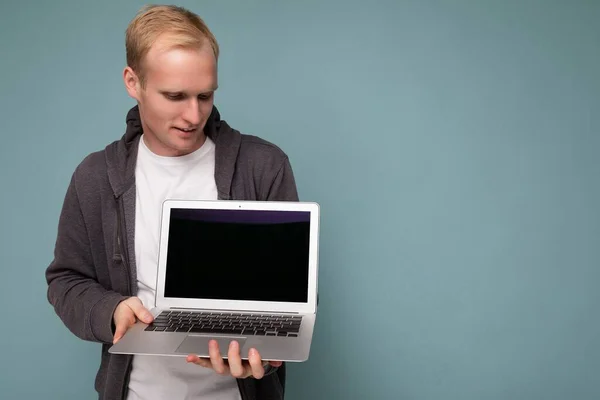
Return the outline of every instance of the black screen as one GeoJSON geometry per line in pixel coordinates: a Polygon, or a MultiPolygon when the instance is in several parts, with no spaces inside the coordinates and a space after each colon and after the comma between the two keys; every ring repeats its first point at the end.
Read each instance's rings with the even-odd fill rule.
{"type": "Polygon", "coordinates": [[[185,209],[171,209],[165,287],[165,297],[292,302],[307,302],[308,288],[310,213],[299,211],[280,211],[185,209]]]}

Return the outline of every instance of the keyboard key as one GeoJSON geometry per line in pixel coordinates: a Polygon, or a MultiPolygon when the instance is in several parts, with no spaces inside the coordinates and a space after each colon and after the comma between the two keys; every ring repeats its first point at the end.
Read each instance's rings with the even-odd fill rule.
{"type": "Polygon", "coordinates": [[[192,327],[189,332],[192,333],[210,333],[214,332],[214,330],[210,328],[202,327],[192,327]]]}

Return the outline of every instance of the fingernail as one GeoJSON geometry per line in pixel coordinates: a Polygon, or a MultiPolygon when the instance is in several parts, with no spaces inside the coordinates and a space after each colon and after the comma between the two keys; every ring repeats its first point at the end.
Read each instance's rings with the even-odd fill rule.
{"type": "Polygon", "coordinates": [[[253,348],[249,351],[250,356],[256,356],[257,352],[257,350],[253,348]]]}

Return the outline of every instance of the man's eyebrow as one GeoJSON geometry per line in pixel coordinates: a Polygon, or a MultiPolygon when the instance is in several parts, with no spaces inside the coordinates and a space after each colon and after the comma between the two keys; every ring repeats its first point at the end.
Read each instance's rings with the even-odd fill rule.
{"type": "MultiPolygon", "coordinates": [[[[161,90],[161,92],[168,93],[189,93],[184,90],[181,90],[173,88],[174,89],[165,89],[161,90]]],[[[220,86],[215,86],[211,88],[199,93],[208,93],[215,92],[219,87],[220,86]]]]}
{"type": "MultiPolygon", "coordinates": [[[[160,92],[161,94],[174,95],[189,95],[189,93],[184,91],[174,90],[161,90],[160,92]]],[[[218,86],[215,86],[215,87],[207,91],[202,92],[197,95],[210,94],[214,92],[218,89],[218,86]]]]}

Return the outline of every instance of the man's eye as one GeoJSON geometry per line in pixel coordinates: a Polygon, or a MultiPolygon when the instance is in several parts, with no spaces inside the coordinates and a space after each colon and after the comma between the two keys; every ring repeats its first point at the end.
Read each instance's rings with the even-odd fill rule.
{"type": "Polygon", "coordinates": [[[180,95],[172,95],[166,94],[165,97],[169,100],[174,101],[178,101],[183,99],[184,98],[180,95]]]}
{"type": "Polygon", "coordinates": [[[204,101],[209,100],[212,96],[212,94],[201,94],[203,95],[199,95],[198,98],[199,100],[203,100],[204,101]]]}

